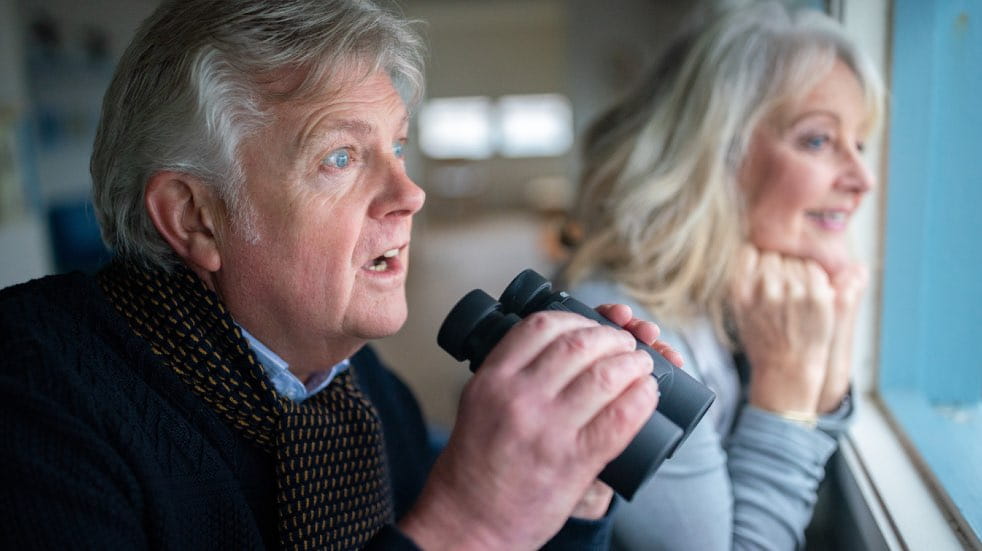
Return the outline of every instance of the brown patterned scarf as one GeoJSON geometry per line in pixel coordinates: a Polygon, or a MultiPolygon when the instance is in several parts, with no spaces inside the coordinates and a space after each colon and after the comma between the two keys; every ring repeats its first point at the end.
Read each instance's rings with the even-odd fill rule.
{"type": "Polygon", "coordinates": [[[116,309],[125,316],[134,332],[149,342],[154,353],[215,411],[244,436],[276,456],[280,544],[287,549],[350,549],[360,547],[392,518],[391,492],[388,484],[380,423],[372,405],[355,384],[349,369],[314,397],[298,404],[279,395],[270,384],[261,366],[221,301],[191,271],[183,267],[173,273],[145,270],[117,260],[98,274],[99,282],[116,309]]]}

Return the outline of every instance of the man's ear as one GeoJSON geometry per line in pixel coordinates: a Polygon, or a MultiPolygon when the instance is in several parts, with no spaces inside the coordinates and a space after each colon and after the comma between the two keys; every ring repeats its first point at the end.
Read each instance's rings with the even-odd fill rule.
{"type": "Polygon", "coordinates": [[[178,256],[183,259],[194,271],[217,272],[221,266],[221,256],[216,229],[223,219],[224,212],[219,212],[222,204],[204,184],[188,174],[171,171],[162,171],[153,174],[148,181],[145,190],[144,205],[156,229],[178,256]]]}

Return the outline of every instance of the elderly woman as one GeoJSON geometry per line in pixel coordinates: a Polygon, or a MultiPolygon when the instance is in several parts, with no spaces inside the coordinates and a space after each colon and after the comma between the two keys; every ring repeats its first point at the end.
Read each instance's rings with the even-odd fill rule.
{"type": "Polygon", "coordinates": [[[846,232],[851,217],[875,183],[862,158],[864,141],[878,121],[884,96],[880,79],[867,60],[836,23],[818,12],[793,10],[780,3],[759,3],[724,12],[672,49],[647,83],[595,123],[586,137],[584,171],[575,219],[582,233],[563,275],[575,294],[587,303],[628,303],[639,317],[658,320],[665,339],[684,354],[687,369],[717,392],[718,398],[705,420],[632,502],[622,507],[615,518],[615,547],[642,549],[800,548],[827,461],[851,411],[849,396],[851,332],[866,279],[865,267],[850,256],[846,232]]]}

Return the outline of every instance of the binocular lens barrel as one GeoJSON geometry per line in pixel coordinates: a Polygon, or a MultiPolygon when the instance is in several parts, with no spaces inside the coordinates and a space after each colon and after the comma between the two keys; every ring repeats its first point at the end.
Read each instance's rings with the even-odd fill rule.
{"type": "MultiPolygon", "coordinates": [[[[574,312],[610,326],[619,327],[565,292],[554,292],[550,282],[532,270],[525,270],[513,279],[497,301],[479,289],[471,291],[456,304],[442,324],[438,334],[438,344],[459,361],[469,360],[471,370],[475,371],[504,334],[522,318],[536,311],[555,310],[574,312]]],[[[715,398],[714,393],[683,371],[676,368],[651,348],[639,341],[636,347],[650,353],[654,363],[653,375],[658,380],[661,396],[656,410],[625,450],[605,467],[598,477],[629,501],[638,489],[676,449],[702,418],[715,398]]]]}
{"type": "Polygon", "coordinates": [[[473,373],[483,362],[486,356],[508,330],[521,319],[516,315],[502,312],[500,303],[480,289],[475,289],[466,294],[453,308],[447,316],[438,334],[438,345],[459,361],[470,360],[470,368],[473,373]]]}

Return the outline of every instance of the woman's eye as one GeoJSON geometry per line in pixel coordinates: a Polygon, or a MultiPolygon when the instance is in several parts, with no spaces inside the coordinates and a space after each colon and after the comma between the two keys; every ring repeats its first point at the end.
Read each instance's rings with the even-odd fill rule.
{"type": "Polygon", "coordinates": [[[337,168],[346,168],[351,162],[351,157],[350,152],[346,149],[342,148],[333,151],[326,156],[322,163],[330,167],[337,168]]]}
{"type": "Polygon", "coordinates": [[[816,150],[820,149],[830,141],[830,137],[827,135],[810,135],[803,138],[801,142],[804,147],[808,149],[816,150]]]}
{"type": "Polygon", "coordinates": [[[398,158],[404,158],[404,148],[405,144],[402,141],[393,143],[393,151],[394,155],[398,158]]]}

